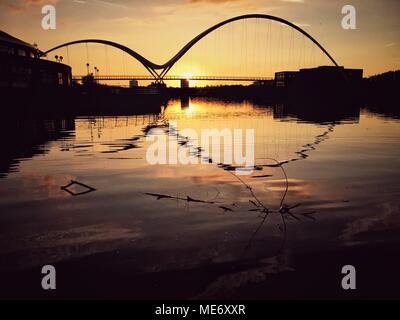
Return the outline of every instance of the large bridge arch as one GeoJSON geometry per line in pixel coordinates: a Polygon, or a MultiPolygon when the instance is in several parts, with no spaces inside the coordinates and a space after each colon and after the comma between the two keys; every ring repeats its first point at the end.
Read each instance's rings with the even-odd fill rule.
{"type": "Polygon", "coordinates": [[[319,42],[303,29],[288,20],[275,16],[264,14],[248,14],[246,15],[237,16],[223,21],[207,29],[195,37],[184,46],[181,50],[165,63],[160,65],[152,62],[133,50],[121,44],[106,40],[96,39],[87,39],[74,41],[62,44],[51,49],[43,53],[45,55],[57,49],[74,44],[85,43],[98,43],[108,45],[119,49],[127,53],[141,63],[157,81],[162,81],[163,78],[177,61],[183,57],[195,44],[212,32],[225,25],[239,20],[252,19],[262,19],[275,21],[287,25],[296,30],[305,36],[315,44],[329,59],[336,67],[340,67],[329,53],[319,42]],[[157,70],[162,70],[158,72],[157,70]]]}

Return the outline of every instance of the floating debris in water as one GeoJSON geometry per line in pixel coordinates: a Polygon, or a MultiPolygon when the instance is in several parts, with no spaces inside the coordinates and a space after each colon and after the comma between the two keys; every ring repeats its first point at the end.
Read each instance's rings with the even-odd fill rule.
{"type": "Polygon", "coordinates": [[[225,206],[220,206],[218,207],[224,210],[224,212],[230,211],[231,212],[232,212],[234,211],[230,208],[225,206]]]}
{"type": "Polygon", "coordinates": [[[217,202],[211,201],[201,200],[192,198],[189,196],[183,197],[179,197],[161,194],[153,193],[143,193],[157,198],[157,200],[164,199],[169,199],[180,200],[189,202],[193,202],[210,204],[214,204],[217,202]]]}
{"type": "Polygon", "coordinates": [[[73,180],[72,179],[70,183],[66,185],[61,187],[61,189],[69,193],[70,195],[75,196],[86,194],[98,190],[94,188],[83,183],[73,180]],[[75,192],[75,191],[69,189],[69,188],[74,185],[77,185],[87,189],[87,190],[79,192],[75,192]]]}
{"type": "Polygon", "coordinates": [[[268,174],[264,174],[266,175],[262,175],[252,176],[252,178],[260,178],[271,177],[274,175],[268,174]]]}

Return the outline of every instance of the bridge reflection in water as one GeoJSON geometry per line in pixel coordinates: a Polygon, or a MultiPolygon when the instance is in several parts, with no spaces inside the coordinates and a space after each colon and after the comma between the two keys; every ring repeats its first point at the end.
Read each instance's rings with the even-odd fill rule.
{"type": "MultiPolygon", "coordinates": [[[[8,132],[14,132],[12,139],[6,140],[6,147],[2,155],[1,169],[2,175],[18,170],[18,163],[40,154],[45,154],[49,151],[45,146],[52,141],[62,140],[64,144],[70,144],[75,139],[75,135],[81,133],[81,127],[75,128],[77,124],[81,126],[83,119],[87,119],[87,124],[91,129],[91,135],[90,139],[94,139],[94,134],[100,137],[103,130],[111,130],[126,126],[126,131],[133,125],[136,129],[161,120],[182,120],[181,124],[185,129],[193,126],[193,121],[198,122],[194,127],[207,127],[206,123],[210,121],[219,128],[230,126],[229,119],[234,121],[238,128],[253,128],[261,135],[259,140],[263,146],[263,149],[270,147],[272,142],[277,149],[281,144],[282,135],[293,137],[294,147],[293,152],[299,148],[304,141],[298,138],[307,136],[311,139],[320,132],[311,130],[313,124],[325,124],[345,122],[350,123],[358,123],[360,109],[356,107],[325,112],[317,113],[301,107],[280,104],[272,106],[261,105],[254,102],[247,101],[243,102],[223,101],[212,99],[191,99],[187,97],[183,97],[177,100],[170,101],[167,106],[159,106],[159,113],[140,115],[140,109],[135,109],[135,115],[117,116],[95,116],[73,117],[50,120],[32,119],[16,119],[12,118],[4,125],[0,129],[4,136],[8,132]],[[299,126],[299,122],[305,124],[299,126]]],[[[287,150],[286,155],[279,155],[275,152],[269,155],[279,158],[287,158],[291,152],[287,150]]]]}

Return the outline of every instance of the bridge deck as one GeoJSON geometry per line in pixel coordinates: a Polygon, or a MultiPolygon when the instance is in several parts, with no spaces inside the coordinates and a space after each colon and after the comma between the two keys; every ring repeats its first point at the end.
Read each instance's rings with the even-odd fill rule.
{"type": "MultiPolygon", "coordinates": [[[[211,81],[264,81],[273,80],[273,78],[269,77],[233,76],[195,76],[189,77],[177,76],[172,75],[170,76],[168,75],[162,78],[164,81],[173,80],[193,80],[200,81],[204,80],[211,81]]],[[[155,80],[153,76],[139,75],[97,75],[99,76],[94,76],[94,80],[102,81],[121,80],[147,80],[151,81],[155,80]]],[[[74,75],[72,80],[77,80],[79,81],[86,76],[82,75],[74,75]]]]}

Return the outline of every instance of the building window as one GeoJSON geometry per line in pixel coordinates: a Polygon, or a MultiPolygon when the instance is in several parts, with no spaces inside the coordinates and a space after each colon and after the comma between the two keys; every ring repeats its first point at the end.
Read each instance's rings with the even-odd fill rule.
{"type": "Polygon", "coordinates": [[[63,79],[63,75],[60,71],[58,74],[58,83],[59,85],[63,85],[64,83],[63,79]]]}
{"type": "Polygon", "coordinates": [[[42,70],[44,69],[40,70],[40,78],[42,83],[45,84],[52,84],[52,74],[48,72],[45,71],[47,70],[42,70]]]}
{"type": "Polygon", "coordinates": [[[24,50],[20,49],[18,49],[17,54],[20,56],[26,56],[26,52],[24,50]]]}
{"type": "Polygon", "coordinates": [[[6,46],[0,45],[0,53],[8,53],[9,52],[9,48],[6,46]]]}

